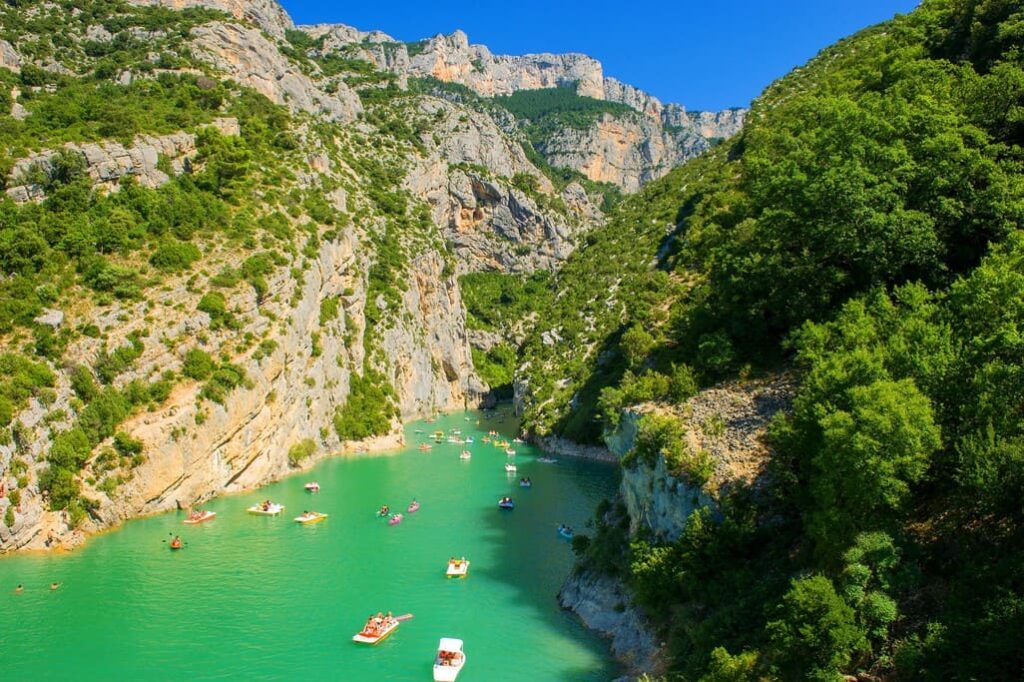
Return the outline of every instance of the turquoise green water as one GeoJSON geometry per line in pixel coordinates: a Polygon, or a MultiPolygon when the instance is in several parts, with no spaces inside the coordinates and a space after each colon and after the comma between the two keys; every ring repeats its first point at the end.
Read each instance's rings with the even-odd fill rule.
{"type": "Polygon", "coordinates": [[[437,640],[444,635],[464,639],[468,661],[459,680],[607,680],[616,674],[604,644],[558,608],[554,596],[573,563],[568,542],[556,536],[561,521],[582,528],[600,499],[611,495],[617,482],[612,466],[562,459],[555,465],[535,462],[538,450],[516,444],[518,475],[506,474],[504,452],[480,440],[492,427],[511,439],[513,422],[500,416],[475,424],[481,413],[458,413],[408,427],[409,448],[398,454],[337,458],[321,463],[314,470],[248,494],[213,500],[205,507],[217,512],[216,520],[196,527],[182,525],[183,512],[136,520],[69,555],[0,558],[0,678],[7,680],[236,679],[429,680],[437,640]],[[415,614],[378,647],[362,647],[350,641],[371,611],[415,614]],[[459,428],[477,441],[473,445],[435,444],[429,453],[415,450],[427,436],[414,431],[459,428]],[[394,528],[374,515],[383,502],[403,511],[414,496],[423,508],[394,528]],[[249,516],[244,509],[266,497],[288,506],[277,518],[249,516]],[[446,580],[444,570],[450,555],[465,555],[472,563],[466,580],[446,580]],[[331,514],[318,525],[300,526],[291,520],[307,508],[331,514]],[[188,545],[173,553],[164,542],[170,533],[180,534],[188,545]],[[507,493],[518,503],[513,512],[498,511],[496,501],[507,493]],[[316,479],[323,488],[318,496],[303,492],[303,482],[316,479]],[[523,474],[534,479],[532,490],[517,487],[523,474]],[[464,446],[474,454],[469,462],[458,459],[464,446]],[[17,583],[26,585],[23,594],[12,593],[17,583]],[[48,587],[53,580],[63,585],[54,593],[48,587]]]}

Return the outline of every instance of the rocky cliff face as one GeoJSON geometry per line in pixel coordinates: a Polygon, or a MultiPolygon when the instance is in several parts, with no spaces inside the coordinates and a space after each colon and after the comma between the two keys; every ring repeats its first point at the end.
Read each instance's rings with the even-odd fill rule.
{"type": "Polygon", "coordinates": [[[294,24],[284,9],[274,0],[128,0],[129,4],[167,7],[180,10],[190,7],[200,7],[222,11],[237,19],[251,23],[261,30],[278,39],[284,38],[286,30],[294,28],[294,24]]]}
{"type": "Polygon", "coordinates": [[[581,172],[591,180],[615,184],[628,192],[635,192],[645,183],[662,176],[676,166],[708,149],[709,141],[689,128],[677,130],[666,129],[653,119],[639,115],[619,116],[606,114],[588,129],[566,128],[549,137],[539,149],[553,166],[572,168],[581,172]]]}
{"type": "MultiPolygon", "coordinates": [[[[625,410],[617,428],[604,434],[609,453],[619,458],[624,457],[635,448],[642,415],[651,412],[673,415],[685,425],[689,449],[709,451],[715,465],[711,481],[703,487],[696,486],[684,477],[673,474],[662,455],[652,464],[637,458],[622,470],[619,499],[628,517],[631,535],[642,532],[658,541],[671,542],[679,539],[692,513],[703,508],[714,509],[719,495],[731,486],[742,485],[757,486],[771,452],[763,440],[771,418],[781,410],[788,409],[794,390],[793,379],[785,375],[765,380],[721,385],[701,392],[685,404],[673,409],[651,404],[625,410]]],[[[583,568],[568,578],[559,594],[559,602],[566,608],[575,612],[587,626],[610,638],[614,654],[633,671],[657,674],[663,662],[661,646],[647,619],[632,601],[628,588],[618,579],[583,568]]]]}
{"type": "MultiPolygon", "coordinates": [[[[95,186],[115,192],[122,178],[133,177],[142,187],[155,188],[164,184],[171,178],[158,167],[161,157],[167,161],[173,173],[180,174],[196,155],[196,138],[194,133],[180,132],[164,136],[140,135],[129,147],[115,142],[91,144],[67,144],[60,150],[49,150],[32,154],[16,162],[7,179],[7,195],[19,203],[44,197],[43,187],[31,178],[33,170],[47,175],[58,153],[81,155],[85,166],[85,171],[95,186]]],[[[223,135],[236,136],[239,132],[238,121],[232,118],[220,118],[210,124],[223,135]]]]}
{"type": "Polygon", "coordinates": [[[336,53],[370,62],[380,69],[400,75],[403,84],[409,76],[429,77],[466,86],[482,97],[506,95],[523,90],[559,87],[573,87],[578,95],[624,104],[636,110],[637,116],[607,116],[587,130],[564,129],[539,149],[552,165],[578,170],[592,180],[613,183],[628,191],[635,191],[639,186],[668,172],[672,168],[706,150],[713,140],[732,136],[741,128],[745,110],[689,113],[680,104],[663,105],[656,97],[605,75],[600,61],[580,54],[536,54],[519,56],[493,55],[486,46],[472,44],[462,30],[413,43],[402,43],[381,32],[364,32],[345,25],[318,25],[299,27],[315,39],[322,39],[320,54],[336,53]]]}
{"type": "Polygon", "coordinates": [[[537,269],[553,269],[575,249],[578,235],[601,219],[601,213],[578,184],[571,184],[557,197],[552,184],[526,157],[522,147],[501,130],[489,116],[480,112],[468,111],[444,100],[428,98],[418,106],[419,113],[428,116],[432,123],[431,133],[422,137],[429,153],[413,167],[404,184],[411,192],[429,203],[434,222],[443,228],[445,237],[458,256],[459,272],[474,271],[531,272],[537,269]],[[515,185],[516,181],[527,177],[536,190],[528,192],[515,185]]]}
{"type": "Polygon", "coordinates": [[[253,88],[275,103],[288,106],[292,111],[303,111],[339,122],[351,122],[362,109],[359,97],[343,83],[337,83],[334,93],[326,93],[304,74],[256,29],[232,23],[213,22],[194,28],[192,34],[196,55],[236,81],[253,88]]]}
{"type": "MultiPolygon", "coordinates": [[[[474,270],[523,272],[556,267],[575,248],[580,235],[603,217],[583,188],[574,183],[557,192],[549,179],[529,161],[521,145],[491,115],[422,94],[364,107],[352,89],[321,77],[315,66],[296,64],[272,41],[289,26],[265,4],[200,3],[243,19],[218,19],[189,29],[189,54],[207,65],[203,74],[248,86],[291,111],[288,148],[273,159],[251,159],[251,166],[286,166],[271,186],[253,185],[244,222],[251,244],[200,239],[202,260],[183,274],[159,276],[135,298],[94,301],[86,291],[67,296],[35,323],[73,338],[57,362],[48,363],[58,379],[50,394],[32,400],[14,416],[16,437],[0,441],[0,479],[6,492],[17,486],[20,498],[10,526],[0,522],[0,550],[73,547],[91,533],[131,517],[199,503],[213,495],[253,488],[334,453],[399,444],[399,421],[475,404],[488,390],[475,376],[457,274],[474,270]],[[51,510],[39,483],[54,438],[74,425],[82,406],[70,383],[72,368],[95,368],[107,353],[141,340],[139,356],[110,384],[114,389],[174,377],[170,395],[117,425],[117,430],[142,442],[142,459],[112,471],[102,462],[111,439],[100,443],[75,477],[91,509],[77,527],[67,512],[51,510]],[[275,242],[253,224],[285,196],[316,196],[328,202],[337,222],[319,225],[299,203],[279,214],[293,230],[315,230],[317,238],[282,250],[260,296],[246,281],[218,290],[234,323],[226,326],[197,309],[216,272],[239,272],[252,252],[275,242]],[[393,390],[396,415],[389,434],[357,442],[341,442],[332,420],[348,402],[355,376],[376,370],[393,390]],[[204,384],[183,377],[184,357],[195,348],[238,368],[246,379],[218,401],[204,397],[204,384]],[[370,281],[385,239],[403,254],[390,282],[370,281]],[[374,198],[379,190],[400,194],[425,219],[407,220],[396,233],[397,209],[374,198]],[[299,466],[289,460],[289,448],[308,440],[313,451],[299,466]],[[115,474],[122,480],[113,490],[101,484],[115,474]],[[324,304],[337,303],[337,314],[324,318],[324,304]],[[28,466],[25,474],[12,472],[16,462],[28,466]]],[[[4,188],[19,203],[43,199],[44,180],[58,153],[80,155],[86,176],[100,195],[117,191],[128,177],[144,188],[160,188],[181,173],[199,173],[195,128],[166,135],[141,134],[129,143],[105,140],[34,152],[14,161],[4,188]]],[[[211,124],[223,135],[245,138],[237,119],[223,116],[211,124]]],[[[145,252],[119,255],[117,263],[148,270],[145,252]]],[[[23,349],[23,337],[0,335],[0,352],[23,349]]],[[[95,40],[113,40],[110,35],[90,26],[95,40]]],[[[0,495],[0,516],[13,503],[0,495]]],[[[18,57],[1,49],[6,64],[18,57]]],[[[152,77],[140,69],[134,79],[152,77]]]]}

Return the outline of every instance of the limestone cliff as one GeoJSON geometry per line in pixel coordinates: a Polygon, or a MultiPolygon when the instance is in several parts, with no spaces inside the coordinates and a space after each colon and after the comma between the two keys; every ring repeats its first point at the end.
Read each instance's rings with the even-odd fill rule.
{"type": "MultiPolygon", "coordinates": [[[[196,504],[216,494],[253,488],[337,452],[398,445],[400,421],[475,404],[488,390],[475,375],[457,275],[472,270],[522,272],[555,267],[575,249],[581,235],[603,217],[585,190],[574,182],[560,191],[527,157],[519,140],[489,114],[424,94],[364,105],[353,89],[320,76],[315,64],[297,63],[273,38],[290,26],[264,4],[202,3],[228,12],[229,16],[190,26],[182,48],[204,68],[134,69],[111,80],[118,88],[166,74],[224,80],[230,94],[245,86],[287,109],[287,129],[259,153],[229,156],[229,172],[250,174],[245,194],[231,196],[221,223],[234,219],[234,236],[194,235],[198,262],[179,271],[155,272],[150,257],[158,241],[107,255],[120,273],[133,273],[138,291],[95,297],[80,283],[61,295],[30,325],[69,340],[57,359],[41,359],[56,376],[55,384],[20,406],[0,443],[0,516],[11,510],[11,522],[0,524],[0,551],[74,547],[89,534],[131,517],[196,504]],[[42,481],[56,437],[75,426],[85,406],[71,379],[83,371],[114,392],[166,383],[168,392],[117,423],[116,430],[141,443],[138,457],[112,457],[110,436],[97,443],[74,477],[88,511],[80,522],[48,502],[42,481]],[[355,377],[368,374],[394,395],[394,417],[380,437],[343,443],[333,421],[349,402],[355,377]],[[237,373],[242,380],[214,400],[203,381],[187,378],[185,358],[198,350],[237,373]],[[99,365],[123,348],[135,348],[127,366],[99,380],[99,365]],[[254,254],[272,263],[257,282],[242,276],[254,254]],[[290,461],[290,448],[308,442],[302,462],[290,461]],[[212,293],[221,296],[220,313],[202,303],[212,293]],[[270,217],[276,228],[268,232],[259,226],[270,217]],[[379,267],[387,250],[386,278],[379,267]]],[[[73,141],[57,148],[22,151],[3,180],[6,193],[18,205],[46,200],[59,154],[79,156],[83,178],[101,198],[129,185],[155,192],[184,176],[201,177],[212,149],[257,145],[261,130],[226,114],[232,103],[225,100],[211,122],[168,134],[140,133],[130,140],[73,141]],[[200,128],[216,128],[214,147],[200,149],[200,128]]],[[[0,335],[0,352],[27,352],[22,330],[0,335]]],[[[100,24],[87,27],[92,40],[114,40],[100,24]]],[[[29,117],[37,99],[14,102],[29,117]]],[[[10,65],[18,54],[4,44],[0,52],[10,65]]]]}
{"type": "Polygon", "coordinates": [[[193,42],[198,56],[218,70],[243,84],[250,86],[276,103],[285,105],[294,111],[301,111],[321,115],[338,122],[351,122],[362,109],[359,97],[343,83],[336,83],[334,93],[327,93],[300,71],[271,43],[255,28],[249,28],[235,23],[214,22],[193,28],[193,42]]]}
{"type": "MultiPolygon", "coordinates": [[[[657,541],[672,542],[681,535],[691,514],[702,508],[715,509],[718,497],[732,485],[758,486],[770,453],[763,439],[769,422],[778,411],[788,409],[795,388],[791,377],[781,376],[763,380],[733,383],[706,389],[684,404],[674,408],[649,404],[624,410],[617,428],[604,434],[609,453],[621,459],[635,448],[642,415],[654,412],[681,420],[685,427],[688,449],[708,452],[714,461],[714,474],[705,486],[695,486],[685,477],[673,471],[662,455],[652,463],[635,457],[623,468],[618,500],[631,536],[639,534],[657,541]]],[[[582,565],[569,577],[558,595],[562,607],[574,611],[588,627],[611,639],[612,652],[635,673],[658,673],[664,663],[660,643],[648,620],[633,602],[628,587],[618,579],[582,565]]],[[[614,524],[620,522],[614,505],[604,522],[614,524]]]]}
{"type": "Polygon", "coordinates": [[[745,110],[735,109],[717,112],[690,113],[679,104],[664,105],[657,98],[633,86],[605,76],[600,62],[583,54],[531,54],[519,56],[495,55],[484,45],[471,44],[462,30],[412,43],[402,43],[379,31],[366,32],[344,25],[317,25],[299,27],[320,42],[318,54],[341,54],[346,57],[368,61],[379,69],[399,75],[403,84],[408,77],[429,77],[466,86],[482,97],[508,95],[521,90],[561,87],[573,88],[580,96],[624,104],[636,111],[638,116],[608,116],[585,131],[565,128],[538,149],[552,165],[580,171],[591,180],[614,183],[627,191],[635,191],[639,186],[668,172],[674,167],[706,150],[715,139],[730,137],[740,130],[745,110]]]}
{"type": "Polygon", "coordinates": [[[202,7],[222,11],[237,19],[245,20],[275,38],[284,38],[286,30],[294,28],[294,24],[284,9],[274,0],[128,0],[131,4],[169,7],[173,9],[182,9],[190,7],[202,7]]]}

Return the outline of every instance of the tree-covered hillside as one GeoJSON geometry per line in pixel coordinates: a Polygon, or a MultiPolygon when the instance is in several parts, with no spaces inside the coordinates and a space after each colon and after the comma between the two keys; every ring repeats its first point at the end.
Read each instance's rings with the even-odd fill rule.
{"type": "MultiPolygon", "coordinates": [[[[667,544],[624,534],[614,511],[602,510],[596,536],[576,543],[585,566],[623,576],[640,604],[668,635],[672,676],[688,680],[839,679],[841,673],[896,679],[1020,679],[1024,665],[1024,516],[1021,511],[1024,465],[1024,240],[1024,8],[1009,0],[926,0],[916,11],[842,41],[767,89],[754,105],[740,138],[660,180],[625,202],[557,276],[519,370],[529,429],[592,442],[618,423],[620,409],[647,401],[676,404],[699,384],[794,369],[800,382],[792,412],[774,421],[767,484],[752,491],[736,485],[721,501],[721,515],[695,514],[678,541],[667,544]]],[[[647,439],[671,451],[657,433],[647,439]]],[[[698,483],[699,470],[682,472],[698,483]]]]}

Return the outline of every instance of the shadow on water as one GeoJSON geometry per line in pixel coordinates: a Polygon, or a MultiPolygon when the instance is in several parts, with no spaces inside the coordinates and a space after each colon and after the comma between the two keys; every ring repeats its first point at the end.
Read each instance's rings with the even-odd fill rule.
{"type": "MultiPolygon", "coordinates": [[[[557,594],[575,563],[570,541],[558,535],[558,526],[564,523],[581,530],[592,517],[598,500],[611,496],[617,484],[618,472],[614,464],[559,457],[557,465],[538,463],[535,458],[546,453],[532,446],[519,445],[516,459],[519,471],[494,484],[494,504],[485,515],[487,531],[484,538],[503,559],[476,575],[500,582],[514,589],[518,601],[533,606],[538,617],[559,631],[574,631],[581,637],[597,642],[607,650],[608,642],[584,627],[575,614],[560,607],[557,602],[557,594]],[[503,495],[510,495],[517,505],[513,511],[500,510],[496,502],[503,495]],[[521,488],[517,483],[522,476],[528,476],[534,481],[531,488],[521,488]],[[575,504],[566,512],[565,501],[575,504]]],[[[571,674],[573,680],[608,680],[622,673],[618,665],[598,667],[580,667],[571,674]]],[[[518,430],[518,420],[509,414],[496,420],[498,434],[510,440],[518,430]]]]}

